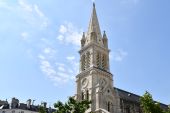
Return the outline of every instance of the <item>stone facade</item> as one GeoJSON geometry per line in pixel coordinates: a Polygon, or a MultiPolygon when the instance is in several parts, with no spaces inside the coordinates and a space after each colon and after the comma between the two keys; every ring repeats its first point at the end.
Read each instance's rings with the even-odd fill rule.
{"type": "Polygon", "coordinates": [[[108,40],[105,32],[103,33],[103,37],[101,34],[99,25],[96,12],[95,6],[93,3],[93,9],[89,25],[88,32],[83,34],[81,42],[81,50],[79,51],[80,55],[80,73],[76,76],[77,88],[77,94],[76,98],[79,100],[87,99],[92,100],[91,108],[87,111],[92,111],[96,113],[104,113],[108,112],[115,113],[119,113],[120,111],[119,100],[116,93],[113,89],[113,76],[110,72],[109,63],[109,57],[108,40]]]}
{"type": "MultiPolygon", "coordinates": [[[[113,82],[113,76],[111,72],[110,73],[109,58],[108,40],[105,32],[104,30],[103,36],[101,32],[95,8],[95,4],[93,4],[93,9],[88,29],[87,33],[83,33],[83,35],[81,41],[81,48],[79,52],[80,54],[80,71],[79,73],[76,77],[77,89],[77,93],[75,98],[80,101],[86,99],[91,100],[92,102],[90,109],[86,111],[87,113],[91,112],[96,113],[142,113],[142,111],[140,107],[139,100],[140,96],[134,94],[114,87],[113,82]]],[[[162,107],[167,108],[167,105],[161,104],[162,107]]]]}

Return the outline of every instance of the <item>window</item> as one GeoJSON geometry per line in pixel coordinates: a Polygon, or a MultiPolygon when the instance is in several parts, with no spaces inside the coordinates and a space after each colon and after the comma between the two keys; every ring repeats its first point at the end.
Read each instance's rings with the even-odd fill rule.
{"type": "Polygon", "coordinates": [[[82,97],[81,95],[83,101],[84,99],[84,93],[82,91],[82,97]]]}
{"type": "Polygon", "coordinates": [[[110,102],[108,102],[108,110],[110,113],[110,102]]]}
{"type": "Polygon", "coordinates": [[[90,66],[90,52],[87,52],[86,55],[86,68],[89,68],[90,66]]]}
{"type": "Polygon", "coordinates": [[[126,109],[126,113],[130,113],[130,106],[127,106],[126,109]]]}
{"type": "Polygon", "coordinates": [[[99,52],[97,52],[96,60],[97,66],[97,67],[101,68],[101,64],[100,66],[101,62],[101,56],[99,52]]]}
{"type": "Polygon", "coordinates": [[[102,55],[102,64],[101,64],[103,69],[106,69],[107,67],[106,55],[102,55]]]}
{"type": "Polygon", "coordinates": [[[86,94],[87,100],[89,100],[89,91],[87,89],[86,94]]]}
{"type": "Polygon", "coordinates": [[[83,55],[81,59],[81,69],[82,71],[85,70],[85,55],[83,55]]]}

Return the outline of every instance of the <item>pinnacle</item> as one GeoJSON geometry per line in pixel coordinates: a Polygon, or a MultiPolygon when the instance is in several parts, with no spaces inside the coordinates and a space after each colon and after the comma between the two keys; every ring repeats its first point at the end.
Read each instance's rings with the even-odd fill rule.
{"type": "Polygon", "coordinates": [[[93,1],[93,11],[92,12],[90,21],[88,29],[88,34],[93,33],[91,32],[95,32],[97,35],[97,37],[101,37],[101,33],[99,24],[96,11],[95,7],[95,3],[93,1]]]}

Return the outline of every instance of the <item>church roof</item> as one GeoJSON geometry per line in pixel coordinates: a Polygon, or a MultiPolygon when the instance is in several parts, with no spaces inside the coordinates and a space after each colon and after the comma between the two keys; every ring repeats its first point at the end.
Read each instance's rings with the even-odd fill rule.
{"type": "Polygon", "coordinates": [[[114,88],[117,92],[120,98],[128,101],[139,103],[139,100],[140,96],[132,93],[130,92],[128,92],[124,90],[118,88],[114,88]]]}
{"type": "MultiPolygon", "coordinates": [[[[141,96],[135,94],[121,89],[114,87],[114,88],[118,94],[120,98],[121,99],[135,103],[139,103],[140,102],[140,98],[141,96]]],[[[168,109],[168,105],[161,103],[160,104],[161,108],[166,109],[168,109]]],[[[155,102],[156,102],[156,101],[155,100],[155,102]]]]}

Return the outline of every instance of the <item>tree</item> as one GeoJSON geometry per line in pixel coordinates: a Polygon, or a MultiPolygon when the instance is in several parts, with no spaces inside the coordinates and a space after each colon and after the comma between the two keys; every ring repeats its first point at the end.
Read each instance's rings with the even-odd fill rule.
{"type": "Polygon", "coordinates": [[[70,97],[68,101],[69,102],[64,103],[64,104],[60,101],[59,101],[53,105],[55,106],[53,107],[57,108],[56,113],[83,113],[90,107],[91,101],[86,100],[78,101],[74,99],[71,97],[70,97]]]}
{"type": "Polygon", "coordinates": [[[152,95],[148,92],[146,91],[144,95],[140,98],[140,102],[142,109],[144,113],[170,113],[170,109],[169,109],[166,111],[161,108],[159,103],[155,102],[152,97],[152,95]]]}
{"type": "Polygon", "coordinates": [[[40,113],[46,113],[46,109],[42,106],[39,106],[38,111],[40,113]]]}

